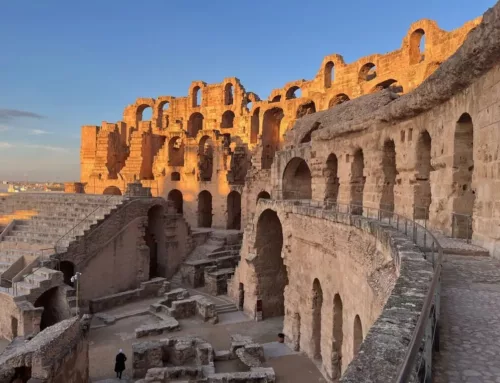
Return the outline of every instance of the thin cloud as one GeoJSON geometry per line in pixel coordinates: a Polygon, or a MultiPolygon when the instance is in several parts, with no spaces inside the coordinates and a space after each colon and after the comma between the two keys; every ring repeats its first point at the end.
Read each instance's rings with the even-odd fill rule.
{"type": "Polygon", "coordinates": [[[14,146],[11,143],[7,142],[1,142],[0,140],[0,149],[6,149],[11,148],[14,146]]]}
{"type": "Polygon", "coordinates": [[[0,121],[10,121],[14,119],[23,118],[41,119],[45,117],[41,115],[33,112],[14,109],[0,109],[0,121]]]}
{"type": "Polygon", "coordinates": [[[29,129],[29,134],[32,135],[43,135],[52,134],[52,132],[47,131],[39,129],[31,129],[30,131],[29,129]]]}
{"type": "Polygon", "coordinates": [[[0,125],[0,132],[3,132],[9,130],[9,127],[4,125],[0,125]]]}
{"type": "Polygon", "coordinates": [[[34,149],[40,149],[50,151],[52,152],[65,153],[69,152],[71,150],[68,148],[58,147],[46,145],[30,144],[25,144],[23,145],[25,148],[34,149]]]}

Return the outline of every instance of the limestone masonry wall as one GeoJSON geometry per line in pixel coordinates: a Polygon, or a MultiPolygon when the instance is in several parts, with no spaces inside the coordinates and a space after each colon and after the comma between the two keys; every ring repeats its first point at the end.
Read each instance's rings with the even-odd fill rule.
{"type": "Polygon", "coordinates": [[[328,55],[323,60],[315,77],[311,81],[301,80],[292,81],[273,91],[267,100],[261,100],[255,93],[247,91],[237,78],[230,77],[217,84],[207,84],[201,81],[193,81],[186,97],[160,96],[156,98],[140,98],[125,108],[122,121],[115,123],[104,122],[99,126],[82,126],[81,179],[87,193],[119,194],[124,192],[125,185],[135,179],[152,188],[152,193],[175,201],[179,211],[183,211],[188,222],[194,226],[209,226],[221,228],[240,228],[245,224],[259,192],[265,189],[266,185],[254,186],[255,193],[241,197],[249,170],[254,177],[256,172],[270,169],[276,151],[281,148],[284,135],[299,117],[331,108],[352,99],[388,88],[397,93],[406,93],[412,90],[431,74],[462,44],[470,30],[482,20],[478,18],[449,33],[441,30],[434,21],[424,19],[412,24],[399,49],[392,52],[367,56],[347,65],[339,54],[328,55]],[[425,34],[425,46],[421,42],[425,34]]]}

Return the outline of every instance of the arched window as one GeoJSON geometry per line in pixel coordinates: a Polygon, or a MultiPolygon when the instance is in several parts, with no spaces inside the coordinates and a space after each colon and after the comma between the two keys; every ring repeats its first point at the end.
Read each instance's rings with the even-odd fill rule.
{"type": "Polygon", "coordinates": [[[106,188],[105,188],[103,192],[104,195],[122,195],[122,194],[119,188],[115,186],[110,186],[106,188]]]}
{"type": "Polygon", "coordinates": [[[257,143],[260,127],[260,108],[256,108],[251,118],[251,128],[250,143],[254,144],[257,143]]]}
{"type": "Polygon", "coordinates": [[[370,92],[371,93],[375,93],[384,89],[390,89],[392,92],[397,93],[403,93],[404,90],[402,85],[401,85],[394,79],[388,79],[376,85],[370,92]]]}
{"type": "Polygon", "coordinates": [[[363,339],[363,333],[362,324],[359,315],[356,315],[355,320],[354,318],[353,339],[353,359],[357,355],[361,346],[363,339]]]}
{"type": "Polygon", "coordinates": [[[335,106],[343,103],[350,100],[348,96],[346,94],[342,94],[342,93],[337,95],[330,100],[328,108],[331,108],[335,106]]]}
{"type": "Polygon", "coordinates": [[[301,96],[301,91],[300,87],[296,86],[292,86],[286,93],[286,99],[291,99],[300,98],[301,96]]]}
{"type": "Polygon", "coordinates": [[[377,76],[375,63],[374,64],[370,62],[363,65],[360,70],[359,75],[359,80],[362,81],[369,81],[373,80],[377,76]]]}
{"type": "Polygon", "coordinates": [[[271,101],[271,103],[280,102],[281,100],[281,95],[277,95],[273,97],[271,101]]]}
{"type": "Polygon", "coordinates": [[[293,157],[288,163],[285,168],[282,181],[283,187],[283,199],[312,199],[312,178],[310,169],[305,160],[298,157],[293,157]]]}
{"type": "Polygon", "coordinates": [[[269,193],[266,191],[262,191],[258,194],[257,199],[257,203],[259,199],[269,199],[271,198],[269,193]]]}
{"type": "Polygon", "coordinates": [[[202,91],[200,87],[198,86],[197,86],[193,88],[192,99],[192,107],[197,107],[201,106],[202,100],[202,91]]]}
{"type": "Polygon", "coordinates": [[[331,60],[325,65],[324,72],[324,84],[325,88],[329,88],[331,87],[334,80],[335,75],[334,64],[331,60]]]}
{"type": "Polygon", "coordinates": [[[350,192],[351,196],[351,208],[352,214],[362,215],[363,209],[363,201],[365,180],[364,171],[364,155],[362,149],[359,149],[355,152],[353,161],[351,167],[351,179],[350,184],[351,188],[350,192]]]}
{"type": "Polygon", "coordinates": [[[263,149],[262,152],[261,163],[262,169],[270,169],[274,158],[275,152],[279,149],[280,135],[281,121],[284,116],[283,109],[275,107],[269,110],[265,111],[263,119],[262,140],[263,149]]]}
{"type": "Polygon", "coordinates": [[[224,104],[227,105],[232,105],[234,101],[234,93],[233,86],[231,83],[227,83],[225,86],[224,93],[224,104]]]}
{"type": "Polygon", "coordinates": [[[153,113],[153,109],[148,105],[140,105],[137,109],[137,115],[136,113],[137,122],[142,121],[151,121],[152,119],[153,113]]]}
{"type": "Polygon", "coordinates": [[[188,123],[188,135],[191,137],[196,137],[197,133],[201,130],[203,130],[203,124],[204,118],[202,114],[200,113],[193,113],[190,117],[188,123]]]}
{"type": "Polygon", "coordinates": [[[160,105],[159,113],[161,126],[165,129],[169,126],[169,119],[168,112],[170,104],[168,101],[166,101],[161,104],[160,105]]]}
{"type": "Polygon", "coordinates": [[[233,128],[235,115],[232,111],[228,110],[224,112],[222,116],[221,128],[233,128]]]}
{"type": "Polygon", "coordinates": [[[198,172],[200,181],[211,181],[213,170],[213,153],[214,149],[212,140],[209,136],[205,136],[201,138],[199,143],[198,154],[199,152],[198,163],[198,172]]]}
{"type": "Polygon", "coordinates": [[[418,29],[410,35],[410,49],[409,53],[410,57],[410,64],[417,64],[425,60],[425,31],[422,29],[418,29]]]}
{"type": "Polygon", "coordinates": [[[173,189],[168,193],[167,200],[173,202],[175,207],[178,214],[182,214],[183,212],[183,197],[182,192],[176,189],[173,189]]]}
{"type": "Polygon", "coordinates": [[[179,136],[171,138],[168,144],[168,166],[184,166],[184,144],[182,140],[179,136]]]}
{"type": "Polygon", "coordinates": [[[313,101],[309,101],[299,106],[296,113],[296,118],[300,118],[308,114],[311,114],[316,112],[316,109],[315,104],[313,101]]]}

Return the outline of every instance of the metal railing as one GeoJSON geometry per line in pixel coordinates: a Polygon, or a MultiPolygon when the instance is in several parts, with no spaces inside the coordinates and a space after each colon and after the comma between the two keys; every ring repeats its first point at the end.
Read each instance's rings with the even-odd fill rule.
{"type": "MultiPolygon", "coordinates": [[[[439,350],[439,329],[441,265],[443,257],[443,250],[437,239],[426,227],[426,218],[423,226],[413,220],[389,210],[364,206],[353,203],[342,203],[330,201],[318,201],[303,199],[298,200],[288,199],[291,203],[314,208],[320,208],[332,211],[336,214],[355,216],[361,216],[370,220],[375,220],[385,225],[389,225],[410,238],[423,252],[425,258],[431,262],[434,273],[428,290],[412,337],[408,346],[404,360],[399,369],[397,378],[395,382],[399,383],[416,382],[429,382],[432,376],[432,349],[439,350]]],[[[400,258],[397,262],[399,267],[400,258]]]]}

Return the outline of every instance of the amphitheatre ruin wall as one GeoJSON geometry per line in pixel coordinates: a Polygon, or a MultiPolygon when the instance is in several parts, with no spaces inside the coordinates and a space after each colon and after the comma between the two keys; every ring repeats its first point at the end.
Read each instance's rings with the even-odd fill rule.
{"type": "MultiPolygon", "coordinates": [[[[500,4],[452,32],[443,31],[432,20],[421,20],[411,25],[398,51],[367,56],[347,65],[339,54],[325,56],[314,79],[293,81],[272,92],[266,101],[247,91],[236,77],[214,84],[192,81],[187,97],[140,98],[125,108],[122,121],[82,127],[80,182],[66,184],[66,193],[56,196],[0,195],[0,218],[7,223],[0,228],[0,257],[1,294],[0,335],[14,342],[1,355],[0,382],[28,372],[42,381],[88,381],[89,317],[68,319],[75,313],[100,311],[146,298],[163,297],[148,308],[158,313],[178,313],[159,322],[179,329],[178,319],[186,319],[187,306],[212,324],[218,321],[218,310],[207,296],[227,294],[232,306],[257,322],[282,316],[284,340],[290,349],[308,356],[329,382],[394,382],[406,367],[422,381],[431,376],[433,339],[428,334],[439,333],[440,305],[438,296],[442,251],[436,237],[454,237],[471,246],[481,246],[494,257],[500,257],[498,212],[500,76],[500,4]],[[45,358],[44,349],[65,360],[51,369],[34,363],[45,358]],[[204,287],[205,296],[189,297],[188,288],[204,287]],[[73,285],[75,272],[82,272],[76,299],[73,285]],[[18,336],[28,339],[22,347],[15,343],[18,336]],[[54,253],[43,255],[49,244],[54,253]],[[186,283],[186,289],[169,287],[186,283]]],[[[161,350],[161,346],[136,345],[143,358],[134,362],[146,378],[159,372],[146,369],[147,350],[161,350]]],[[[154,333],[159,328],[146,323],[140,333],[154,333]]]]}

